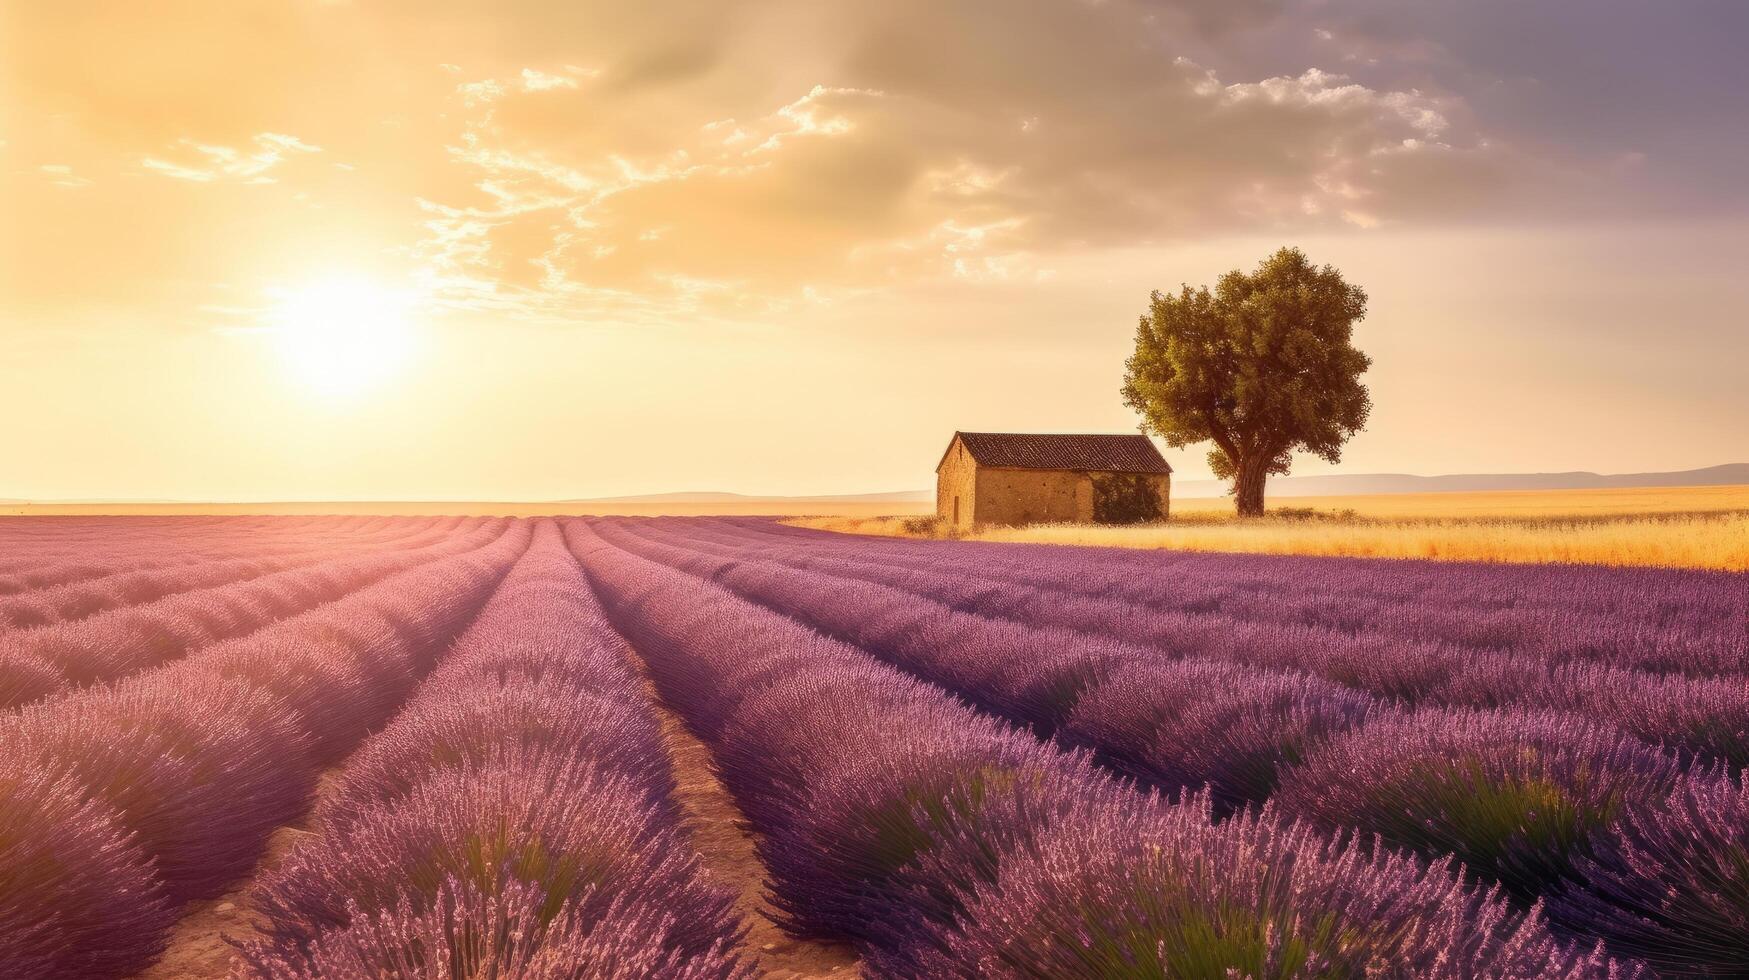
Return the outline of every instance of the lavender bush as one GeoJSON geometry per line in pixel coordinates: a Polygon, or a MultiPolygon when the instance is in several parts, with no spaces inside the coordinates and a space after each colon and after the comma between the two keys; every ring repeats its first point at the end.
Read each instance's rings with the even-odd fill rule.
{"type": "Polygon", "coordinates": [[[348,764],[321,812],[324,820],[342,819],[371,804],[393,801],[444,770],[473,767],[495,756],[514,754],[526,766],[544,757],[592,760],[597,769],[627,775],[653,803],[667,800],[673,789],[670,764],[654,719],[638,702],[594,693],[585,694],[522,682],[496,687],[443,687],[409,707],[389,730],[373,740],[348,764]]]}
{"type": "Polygon", "coordinates": [[[398,694],[403,694],[412,678],[397,678],[384,684],[380,670],[368,672],[372,663],[393,662],[391,658],[365,658],[339,641],[313,642],[294,627],[272,631],[248,642],[225,644],[202,653],[197,671],[205,676],[236,679],[279,699],[298,718],[298,727],[309,735],[311,761],[319,765],[331,763],[360,742],[371,729],[381,724],[398,694]]]}
{"type": "Polygon", "coordinates": [[[1064,742],[1092,749],[1102,761],[1127,774],[1172,793],[1208,786],[1217,810],[1223,814],[1248,804],[1264,802],[1275,790],[1283,771],[1299,763],[1328,738],[1358,725],[1377,709],[1376,702],[1354,690],[1303,674],[1271,673],[1219,661],[1142,661],[1117,669],[1083,696],[1057,735],[1064,742]]]}
{"type": "Polygon", "coordinates": [[[1563,947],[1534,916],[1521,917],[1486,893],[1466,890],[1443,862],[1430,866],[1386,852],[1368,857],[1354,847],[1281,822],[1265,811],[1212,825],[1194,804],[1162,812],[1142,810],[1081,811],[1040,834],[1032,846],[1003,863],[998,880],[981,888],[960,920],[917,937],[916,975],[947,978],[1105,978],[1109,977],[1272,978],[1388,976],[1426,978],[1617,977],[1635,974],[1593,950],[1563,947]]]}
{"type": "Polygon", "coordinates": [[[72,686],[65,674],[44,658],[32,652],[7,648],[0,643],[0,709],[26,704],[40,699],[65,686],[72,686]]]}
{"type": "Polygon", "coordinates": [[[271,830],[301,812],[314,781],[302,736],[281,703],[235,681],[189,676],[151,680],[111,692],[103,691],[73,706],[49,705],[6,720],[0,739],[11,755],[36,772],[63,776],[77,782],[91,799],[111,807],[151,859],[168,895],[176,901],[213,895],[252,865],[271,830]]]}
{"type": "Polygon", "coordinates": [[[1284,777],[1276,801],[1284,812],[1304,816],[1328,828],[1352,827],[1433,858],[1450,854],[1526,902],[1535,900],[1586,853],[1593,834],[1662,800],[1682,778],[1675,760],[1610,727],[1561,713],[1423,711],[1410,715],[1386,715],[1330,740],[1284,777]]]}
{"type": "MultiPolygon", "coordinates": [[[[617,905],[587,917],[569,902],[543,919],[544,894],[539,887],[511,879],[493,894],[455,878],[446,880],[427,906],[422,907],[404,892],[395,908],[371,913],[355,906],[349,909],[349,927],[325,934],[305,953],[289,957],[264,947],[247,947],[243,953],[245,971],[279,980],[453,980],[460,977],[513,977],[519,980],[749,980],[758,975],[720,944],[702,952],[684,953],[683,926],[672,913],[645,905],[617,905]]],[[[591,893],[579,904],[590,905],[591,893]]]]}
{"type": "Polygon", "coordinates": [[[774,903],[787,926],[802,934],[853,938],[878,946],[890,945],[920,919],[947,918],[959,909],[965,886],[995,874],[994,859],[1048,821],[1055,805],[1090,795],[1115,796],[1119,789],[1036,744],[1010,738],[990,739],[970,725],[949,735],[915,714],[897,719],[880,750],[852,767],[842,756],[814,776],[793,812],[780,817],[783,832],[768,836],[760,850],[774,881],[774,903]]]}
{"type": "Polygon", "coordinates": [[[76,781],[30,769],[17,757],[0,756],[0,976],[49,980],[120,977],[140,970],[159,954],[174,916],[148,859],[121,828],[106,806],[90,798],[76,781]]]}
{"type": "Polygon", "coordinates": [[[1577,884],[1564,889],[1551,906],[1558,917],[1605,935],[1612,949],[1644,959],[1666,977],[1749,976],[1749,781],[1741,778],[1693,778],[1681,782],[1662,807],[1633,812],[1602,832],[1590,855],[1577,861],[1577,884]]]}
{"type": "Polygon", "coordinates": [[[606,777],[589,765],[550,763],[532,770],[451,770],[435,776],[401,800],[347,822],[324,825],[323,832],[259,882],[257,903],[266,916],[263,943],[284,957],[296,957],[330,931],[350,927],[357,913],[396,910],[406,895],[416,912],[430,907],[448,879],[457,878],[490,895],[510,880],[539,888],[538,911],[529,924],[549,922],[567,904],[581,917],[594,919],[628,894],[676,916],[675,949],[687,954],[701,954],[739,935],[728,895],[703,881],[696,859],[670,826],[653,817],[644,789],[623,779],[606,777]]]}

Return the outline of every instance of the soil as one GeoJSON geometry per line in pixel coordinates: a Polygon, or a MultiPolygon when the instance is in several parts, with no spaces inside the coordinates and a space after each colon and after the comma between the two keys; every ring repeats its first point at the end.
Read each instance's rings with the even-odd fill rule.
{"type": "MultiPolygon", "coordinates": [[[[225,941],[227,937],[244,942],[254,936],[258,919],[250,900],[254,883],[263,874],[277,867],[302,837],[310,835],[309,821],[313,806],[301,823],[279,827],[269,839],[266,851],[251,874],[230,891],[214,899],[191,902],[172,932],[167,950],[153,966],[138,976],[139,980],[221,980],[229,975],[235,960],[236,949],[225,941]]],[[[320,799],[331,791],[340,768],[336,767],[323,773],[318,781],[316,797],[320,799]]]]}
{"type": "Polygon", "coordinates": [[[663,735],[673,762],[677,788],[676,797],[703,863],[716,880],[740,891],[737,907],[750,928],[744,951],[765,976],[778,980],[801,980],[805,978],[854,978],[862,976],[855,953],[847,944],[802,940],[787,935],[772,922],[765,894],[765,868],[754,851],[755,835],[745,827],[743,815],[712,770],[710,752],[662,702],[651,684],[649,693],[662,725],[663,735]]]}

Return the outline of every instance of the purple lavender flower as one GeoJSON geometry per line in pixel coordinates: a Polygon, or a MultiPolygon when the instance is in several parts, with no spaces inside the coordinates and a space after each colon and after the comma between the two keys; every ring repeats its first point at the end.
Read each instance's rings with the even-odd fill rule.
{"type": "MultiPolygon", "coordinates": [[[[429,903],[422,906],[404,892],[393,909],[368,912],[353,904],[348,908],[350,925],[324,934],[306,953],[288,956],[267,947],[244,947],[239,977],[266,980],[452,980],[459,977],[513,977],[519,980],[750,980],[758,974],[720,943],[704,951],[684,951],[681,935],[685,928],[671,912],[639,904],[611,905],[597,916],[584,917],[569,902],[544,921],[542,888],[512,879],[493,893],[453,877],[446,880],[429,903]]],[[[592,905],[593,893],[586,893],[581,905],[592,905]]]]}
{"type": "Polygon", "coordinates": [[[571,692],[521,682],[503,687],[472,688],[446,685],[420,698],[348,763],[322,812],[323,820],[346,819],[372,804],[393,801],[445,770],[473,768],[490,757],[515,755],[524,766],[546,758],[576,761],[587,759],[603,771],[626,776],[643,788],[652,804],[667,800],[674,788],[669,761],[656,722],[637,700],[571,692]]]}
{"type": "Polygon", "coordinates": [[[109,803],[154,863],[172,900],[212,896],[255,863],[272,829],[293,819],[304,807],[314,780],[301,733],[282,703],[247,685],[188,672],[147,676],[118,689],[45,704],[6,720],[0,739],[12,756],[43,773],[68,775],[93,799],[109,803]]]}
{"type": "Polygon", "coordinates": [[[1534,701],[1607,721],[1649,742],[1661,744],[1702,766],[1721,763],[1739,771],[1749,766],[1749,677],[1648,676],[1642,672],[1589,664],[1576,664],[1556,670],[1534,701]]]}
{"type": "Polygon", "coordinates": [[[1093,749],[1099,758],[1118,770],[1174,794],[1207,785],[1220,813],[1265,800],[1274,792],[1283,770],[1297,764],[1327,739],[1360,723],[1377,708],[1373,699],[1351,689],[1308,675],[1263,672],[1243,665],[1200,660],[1139,662],[1119,668],[1085,694],[1058,733],[1060,741],[1093,749]]]}
{"type": "Polygon", "coordinates": [[[31,652],[5,646],[5,641],[0,639],[0,710],[6,710],[38,700],[71,683],[59,669],[45,659],[31,652]]]}
{"type": "Polygon", "coordinates": [[[997,881],[983,885],[956,924],[919,930],[896,970],[885,960],[876,961],[897,974],[949,978],[1254,977],[1397,976],[1459,980],[1474,978],[1608,978],[1635,974],[1594,952],[1564,948],[1535,915],[1521,916],[1492,893],[1467,890],[1445,861],[1429,866],[1385,851],[1372,855],[1262,812],[1211,825],[1203,799],[1164,813],[1156,810],[1087,809],[1065,816],[1004,862],[997,881]]]}
{"type": "Polygon", "coordinates": [[[623,900],[673,915],[672,949],[699,955],[737,940],[740,934],[730,894],[707,883],[693,854],[667,822],[654,815],[645,791],[627,779],[604,777],[593,769],[552,763],[534,770],[451,770],[433,777],[405,798],[343,823],[329,825],[258,883],[258,905],[267,916],[263,939],[250,950],[296,960],[334,931],[354,926],[359,916],[400,910],[407,901],[415,915],[430,908],[453,877],[488,895],[499,895],[513,881],[538,889],[538,911],[527,923],[549,923],[566,907],[585,920],[599,916],[623,900]]]}
{"type": "Polygon", "coordinates": [[[393,710],[393,694],[410,683],[410,678],[395,677],[386,688],[380,683],[381,673],[374,677],[367,673],[367,658],[335,641],[328,643],[307,643],[293,630],[272,630],[247,640],[224,644],[203,652],[196,670],[206,676],[237,679],[281,700],[296,715],[300,730],[309,733],[311,758],[318,764],[332,763],[353,748],[393,710]]]}
{"type": "Polygon", "coordinates": [[[1550,902],[1555,916],[1603,934],[1613,951],[1642,958],[1665,977],[1749,976],[1749,776],[1735,778],[1693,777],[1680,783],[1662,807],[1633,812],[1601,833],[1592,854],[1576,862],[1577,883],[1564,889],[1550,902]]]}
{"type": "MultiPolygon", "coordinates": [[[[784,924],[800,934],[848,937],[881,946],[888,945],[917,918],[947,918],[958,908],[965,886],[994,875],[997,858],[1045,824],[1060,803],[1100,793],[1101,782],[1090,769],[1077,769],[1061,756],[1017,739],[988,740],[936,726],[897,724],[877,753],[843,755],[815,773],[806,793],[760,842],[760,852],[772,874],[774,901],[784,924]]],[[[1122,788],[1105,780],[1103,798],[1122,788]]]]}
{"type": "Polygon", "coordinates": [[[1526,902],[1533,901],[1584,853],[1593,833],[1663,799],[1682,777],[1677,761],[1614,729],[1570,714],[1426,710],[1407,715],[1385,714],[1330,740],[1284,777],[1276,801],[1284,812],[1309,818],[1328,828],[1352,827],[1430,857],[1452,855],[1526,902]]]}
{"type": "Polygon", "coordinates": [[[76,781],[27,768],[16,754],[0,753],[0,976],[49,980],[126,976],[143,968],[162,951],[174,914],[154,874],[151,862],[120,828],[105,805],[93,800],[76,781]]]}

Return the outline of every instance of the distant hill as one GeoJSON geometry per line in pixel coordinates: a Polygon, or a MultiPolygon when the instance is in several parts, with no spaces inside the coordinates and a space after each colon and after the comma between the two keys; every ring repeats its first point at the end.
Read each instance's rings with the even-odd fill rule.
{"type": "Polygon", "coordinates": [[[195,502],[168,498],[59,498],[36,500],[28,498],[17,498],[5,497],[0,499],[0,504],[15,505],[30,505],[35,504],[80,506],[87,505],[102,505],[111,504],[132,506],[137,505],[153,506],[160,505],[181,505],[190,504],[195,502]]]}
{"type": "Polygon", "coordinates": [[[788,496],[784,495],[752,495],[729,492],[695,491],[565,500],[559,503],[617,504],[651,504],[672,503],[705,504],[713,503],[740,504],[779,502],[818,503],[914,503],[934,500],[933,493],[925,491],[900,491],[881,493],[788,496]]]}
{"type": "MultiPolygon", "coordinates": [[[[1749,485],[1749,462],[1682,471],[1607,475],[1590,472],[1510,474],[1461,474],[1430,476],[1407,474],[1361,474],[1275,477],[1268,482],[1270,497],[1286,497],[1479,491],[1601,489],[1643,487],[1749,485]]],[[[702,491],[566,500],[558,503],[599,504],[857,504],[913,504],[933,501],[933,492],[923,491],[801,496],[771,496],[702,491]]],[[[1190,498],[1223,496],[1227,491],[1227,483],[1212,480],[1174,480],[1173,495],[1190,498]]]]}
{"type": "MultiPolygon", "coordinates": [[[[1271,478],[1268,487],[1270,497],[1334,496],[1377,494],[1553,490],[1696,486],[1749,485],[1749,462],[1680,471],[1624,474],[1601,474],[1585,471],[1550,473],[1417,475],[1411,474],[1341,474],[1271,478]]],[[[600,504],[881,504],[912,504],[932,501],[932,491],[899,491],[880,493],[797,496],[739,494],[730,492],[696,491],[568,500],[559,503],[600,504]]],[[[1174,480],[1173,495],[1190,498],[1223,496],[1228,490],[1225,482],[1212,480],[1174,480]]]]}
{"type": "MultiPolygon", "coordinates": [[[[935,499],[931,490],[831,495],[763,495],[713,491],[694,491],[531,502],[415,501],[324,501],[206,503],[148,500],[112,501],[28,501],[0,498],[0,505],[18,513],[48,513],[60,510],[70,513],[508,513],[766,513],[879,513],[880,506],[894,506],[894,513],[925,510],[935,499]]],[[[1276,477],[1269,481],[1268,494],[1272,498],[1471,491],[1475,492],[1749,485],[1749,462],[1682,471],[1605,475],[1589,472],[1420,476],[1408,474],[1367,474],[1276,477]]],[[[1192,499],[1225,495],[1227,484],[1212,480],[1174,480],[1173,496],[1192,499]]]]}
{"type": "MultiPolygon", "coordinates": [[[[1608,489],[1647,487],[1749,485],[1749,462],[1682,471],[1607,475],[1589,472],[1510,474],[1463,474],[1432,476],[1404,474],[1366,474],[1275,477],[1269,481],[1268,492],[1271,497],[1317,496],[1477,491],[1608,489]]],[[[1174,483],[1174,495],[1188,497],[1221,496],[1228,490],[1225,482],[1210,480],[1189,480],[1174,483]]]]}

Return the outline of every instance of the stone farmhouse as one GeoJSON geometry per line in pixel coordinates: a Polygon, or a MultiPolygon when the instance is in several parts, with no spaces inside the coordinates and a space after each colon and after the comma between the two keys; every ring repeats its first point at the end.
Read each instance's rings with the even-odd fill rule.
{"type": "Polygon", "coordinates": [[[1140,434],[1066,435],[956,432],[937,466],[937,516],[955,525],[1114,521],[1163,519],[1168,515],[1171,469],[1150,439],[1140,434]],[[1152,498],[1157,512],[1136,514],[1135,500],[1152,498]]]}

